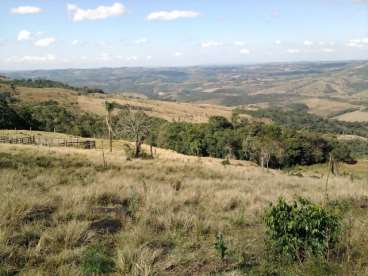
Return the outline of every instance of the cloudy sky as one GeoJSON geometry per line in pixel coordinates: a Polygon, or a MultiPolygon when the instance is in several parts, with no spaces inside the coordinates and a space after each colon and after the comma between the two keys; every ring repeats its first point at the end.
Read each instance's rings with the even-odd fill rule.
{"type": "Polygon", "coordinates": [[[362,59],[368,59],[368,0],[180,0],[42,0],[0,0],[0,70],[11,70],[49,68],[76,68],[130,66],[176,66],[222,64],[245,64],[263,62],[362,59]]]}

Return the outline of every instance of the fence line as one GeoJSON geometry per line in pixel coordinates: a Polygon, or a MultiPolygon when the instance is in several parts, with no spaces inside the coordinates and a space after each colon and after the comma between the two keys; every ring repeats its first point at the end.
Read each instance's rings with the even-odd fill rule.
{"type": "Polygon", "coordinates": [[[79,138],[62,139],[58,138],[52,139],[53,138],[37,137],[34,136],[18,137],[0,136],[0,143],[15,144],[38,145],[45,146],[66,147],[70,147],[86,149],[96,149],[96,142],[93,140],[86,140],[80,141],[79,138]]]}

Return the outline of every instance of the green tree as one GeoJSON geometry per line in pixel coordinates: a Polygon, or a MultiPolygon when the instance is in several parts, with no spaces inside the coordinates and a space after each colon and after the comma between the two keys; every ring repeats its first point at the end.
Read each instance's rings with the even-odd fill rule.
{"type": "Polygon", "coordinates": [[[115,107],[115,104],[112,102],[105,101],[105,108],[107,112],[106,117],[106,124],[108,132],[109,146],[110,152],[112,152],[112,142],[113,138],[112,121],[112,113],[115,107]]]}

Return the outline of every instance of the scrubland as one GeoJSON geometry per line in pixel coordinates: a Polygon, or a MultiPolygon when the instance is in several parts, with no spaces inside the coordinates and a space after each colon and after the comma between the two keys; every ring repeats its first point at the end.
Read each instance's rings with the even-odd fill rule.
{"type": "Polygon", "coordinates": [[[127,160],[120,143],[116,143],[113,153],[104,152],[108,166],[104,166],[101,150],[84,150],[30,146],[0,145],[0,275],[92,275],[93,268],[97,266],[110,275],[328,275],[368,275],[368,182],[367,177],[331,176],[327,188],[328,198],[326,202],[326,171],[320,167],[297,174],[274,170],[264,170],[248,162],[232,160],[228,166],[219,159],[188,157],[158,149],[154,160],[127,160]],[[346,229],[336,250],[325,260],[311,258],[302,263],[283,265],[271,261],[265,243],[263,216],[265,208],[281,196],[289,200],[302,196],[324,205],[333,206],[342,216],[346,229]],[[221,260],[214,246],[217,233],[222,233],[228,250],[225,259],[221,260]]]}

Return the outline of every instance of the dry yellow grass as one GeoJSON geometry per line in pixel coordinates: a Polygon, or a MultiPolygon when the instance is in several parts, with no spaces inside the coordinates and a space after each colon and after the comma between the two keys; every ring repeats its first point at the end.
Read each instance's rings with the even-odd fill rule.
{"type": "MultiPolygon", "coordinates": [[[[116,275],[207,275],[211,273],[227,272],[233,275],[243,275],[238,269],[239,263],[251,260],[260,267],[264,259],[262,215],[264,208],[280,196],[292,199],[302,195],[318,202],[324,201],[325,180],[307,176],[303,177],[289,176],[282,171],[264,170],[247,162],[234,162],[224,167],[219,159],[188,157],[160,149],[155,160],[139,160],[127,161],[122,148],[123,141],[117,141],[112,153],[104,152],[109,168],[102,169],[102,150],[83,150],[68,148],[53,148],[30,146],[0,145],[0,153],[9,154],[20,163],[17,170],[11,161],[3,161],[0,171],[0,254],[5,262],[1,265],[14,266],[21,271],[22,275],[81,275],[80,265],[83,254],[90,244],[102,243],[107,246],[116,265],[116,275]],[[122,229],[112,234],[99,234],[90,227],[97,221],[107,218],[122,221],[122,229]],[[220,261],[213,246],[217,232],[223,232],[231,252],[224,263],[220,261]],[[130,215],[122,217],[112,214],[96,214],[93,210],[97,208],[115,208],[121,202],[129,202],[130,215]],[[26,224],[24,220],[35,214],[39,214],[26,224]],[[39,209],[51,210],[47,213],[35,213],[39,209]],[[27,160],[32,160],[40,165],[33,164],[27,160]]],[[[352,180],[347,177],[331,177],[329,185],[329,196],[331,200],[368,196],[367,180],[352,180]]],[[[368,221],[354,220],[352,244],[358,248],[367,236],[364,231],[368,221]]],[[[353,264],[359,272],[365,271],[357,264],[353,264]]],[[[367,260],[361,257],[362,262],[367,260]]]]}
{"type": "Polygon", "coordinates": [[[44,101],[53,100],[65,105],[71,105],[77,103],[78,93],[74,91],[66,89],[58,88],[37,88],[21,87],[17,87],[17,98],[23,101],[30,102],[39,102],[44,101]]]}
{"type": "Polygon", "coordinates": [[[105,114],[104,105],[104,100],[113,101],[122,105],[129,105],[143,108],[148,115],[165,119],[171,121],[186,121],[199,123],[202,122],[207,122],[209,117],[214,116],[223,116],[229,118],[231,117],[231,108],[220,106],[204,104],[195,104],[171,102],[151,100],[141,99],[134,99],[115,97],[98,98],[94,97],[82,96],[78,98],[78,102],[81,109],[88,112],[95,112],[101,115],[105,114]]]}
{"type": "Polygon", "coordinates": [[[104,103],[106,101],[112,101],[124,105],[130,104],[129,105],[143,108],[148,115],[157,117],[172,121],[185,121],[198,123],[207,122],[209,117],[214,116],[221,116],[229,118],[231,117],[232,109],[227,107],[207,104],[196,104],[172,102],[152,100],[127,98],[110,95],[102,95],[98,94],[94,95],[78,95],[78,93],[70,90],[55,88],[37,88],[17,87],[18,99],[28,102],[38,102],[42,101],[53,100],[70,107],[79,107],[82,111],[94,113],[100,115],[105,115],[106,113],[104,103]]]}
{"type": "Polygon", "coordinates": [[[352,105],[347,102],[342,102],[324,99],[314,98],[306,100],[304,102],[308,107],[310,109],[310,113],[321,116],[325,116],[346,110],[350,108],[356,108],[357,106],[352,105]]]}
{"type": "Polygon", "coordinates": [[[368,112],[360,111],[353,111],[355,112],[346,113],[337,117],[335,117],[335,119],[343,121],[352,122],[368,122],[368,112]]]}

